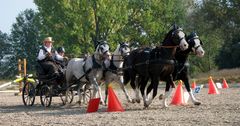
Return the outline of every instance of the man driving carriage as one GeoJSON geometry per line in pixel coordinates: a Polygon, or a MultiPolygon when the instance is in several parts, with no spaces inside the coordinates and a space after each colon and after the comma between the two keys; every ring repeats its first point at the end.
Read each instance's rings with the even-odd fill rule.
{"type": "Polygon", "coordinates": [[[40,48],[37,58],[39,63],[43,69],[44,72],[47,78],[60,77],[60,74],[58,70],[59,70],[59,66],[56,63],[56,59],[60,61],[63,61],[64,59],[64,57],[60,55],[54,50],[53,46],[53,42],[52,37],[49,37],[45,38],[43,42],[43,46],[40,48]]]}

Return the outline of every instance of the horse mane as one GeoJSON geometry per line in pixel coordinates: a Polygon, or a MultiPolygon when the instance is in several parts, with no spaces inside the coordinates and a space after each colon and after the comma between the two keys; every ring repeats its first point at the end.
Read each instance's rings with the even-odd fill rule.
{"type": "Polygon", "coordinates": [[[169,40],[172,35],[172,32],[176,29],[171,29],[165,36],[165,37],[163,41],[164,42],[168,40],[168,38],[169,40]]]}

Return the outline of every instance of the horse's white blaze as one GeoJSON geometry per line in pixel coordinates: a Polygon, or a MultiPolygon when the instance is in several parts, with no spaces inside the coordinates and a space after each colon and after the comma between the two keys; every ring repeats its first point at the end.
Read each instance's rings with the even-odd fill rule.
{"type": "MultiPolygon", "coordinates": [[[[188,48],[188,44],[186,40],[187,39],[181,39],[179,46],[180,46],[181,50],[186,50],[188,48]]],[[[184,38],[185,37],[185,33],[181,31],[179,31],[178,34],[179,38],[184,38]]]]}
{"type": "Polygon", "coordinates": [[[194,39],[195,44],[193,50],[194,54],[195,52],[198,57],[203,57],[205,53],[205,52],[202,47],[199,39],[194,39]],[[196,49],[196,50],[195,51],[195,49],[196,49]]]}

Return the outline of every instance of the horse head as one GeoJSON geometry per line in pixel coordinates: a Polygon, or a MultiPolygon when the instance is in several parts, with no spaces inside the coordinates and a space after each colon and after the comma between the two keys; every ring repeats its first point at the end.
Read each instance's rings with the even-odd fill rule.
{"type": "Polygon", "coordinates": [[[137,41],[133,42],[129,45],[131,51],[138,49],[140,47],[139,42],[135,42],[137,41]]]}
{"type": "Polygon", "coordinates": [[[116,50],[116,51],[120,52],[119,53],[123,58],[129,55],[130,53],[130,48],[128,43],[126,42],[123,42],[119,43],[119,44],[116,50]]]}
{"type": "Polygon", "coordinates": [[[98,54],[100,59],[105,60],[110,60],[111,58],[110,48],[107,42],[105,41],[102,41],[98,42],[96,49],[95,54],[98,54]]]}
{"type": "Polygon", "coordinates": [[[203,44],[201,40],[200,41],[198,34],[197,36],[196,32],[192,32],[188,37],[187,35],[187,41],[189,45],[189,49],[190,47],[191,49],[197,56],[202,57],[203,57],[205,52],[202,46],[203,44]]]}
{"type": "Polygon", "coordinates": [[[173,28],[169,31],[165,38],[163,42],[163,45],[168,46],[174,46],[179,45],[179,46],[181,50],[185,50],[188,49],[188,44],[185,37],[185,32],[184,34],[183,29],[178,26],[174,24],[173,28]]]}

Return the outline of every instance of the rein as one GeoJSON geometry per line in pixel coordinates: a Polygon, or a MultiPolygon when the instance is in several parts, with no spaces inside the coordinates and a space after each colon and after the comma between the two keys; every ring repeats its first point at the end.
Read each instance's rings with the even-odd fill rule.
{"type": "Polygon", "coordinates": [[[180,46],[176,45],[178,46],[166,46],[160,45],[156,47],[168,48],[176,48],[180,46]]]}
{"type": "Polygon", "coordinates": [[[159,62],[163,64],[174,64],[175,63],[174,60],[163,60],[159,58],[160,59],[148,60],[144,62],[138,63],[134,65],[122,68],[123,70],[127,69],[131,68],[130,69],[136,66],[147,65],[151,64],[149,63],[159,62]]]}

